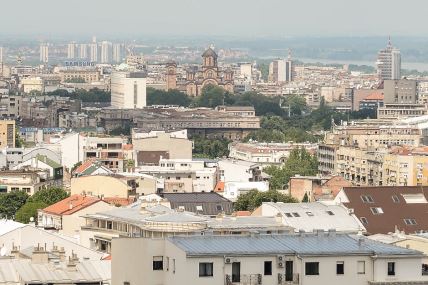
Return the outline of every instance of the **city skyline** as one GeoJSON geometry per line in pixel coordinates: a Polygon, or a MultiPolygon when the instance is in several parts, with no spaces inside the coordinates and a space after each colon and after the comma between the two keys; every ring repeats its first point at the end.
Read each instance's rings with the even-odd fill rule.
{"type": "Polygon", "coordinates": [[[394,6],[385,0],[376,1],[362,0],[351,11],[348,4],[338,0],[316,1],[309,0],[296,2],[273,0],[264,1],[246,0],[237,0],[233,1],[219,0],[207,10],[207,0],[193,0],[173,1],[169,0],[153,1],[126,0],[120,4],[132,8],[118,14],[116,7],[108,5],[108,1],[90,1],[76,0],[68,11],[52,0],[45,0],[42,5],[38,2],[20,0],[4,2],[1,6],[8,11],[20,11],[20,21],[15,20],[15,13],[6,13],[0,21],[1,26],[8,26],[7,30],[0,31],[4,35],[28,35],[49,37],[74,35],[85,36],[94,34],[103,35],[151,35],[209,36],[269,37],[310,36],[373,36],[388,35],[425,36],[424,26],[422,20],[428,4],[421,0],[414,0],[411,5],[394,6]],[[382,11],[389,11],[386,16],[382,11]],[[38,20],[32,21],[36,15],[38,20]],[[24,4],[27,9],[21,9],[24,4]],[[176,15],[181,15],[179,21],[176,15]],[[415,5],[419,8],[414,10],[415,5]],[[211,20],[207,15],[212,16],[211,20]]]}

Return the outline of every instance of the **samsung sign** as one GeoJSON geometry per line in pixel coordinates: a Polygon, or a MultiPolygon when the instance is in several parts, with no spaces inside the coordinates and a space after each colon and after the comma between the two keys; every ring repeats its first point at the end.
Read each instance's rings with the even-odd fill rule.
{"type": "Polygon", "coordinates": [[[96,63],[91,61],[65,61],[65,66],[68,67],[88,67],[92,66],[92,67],[96,65],[96,63]]]}

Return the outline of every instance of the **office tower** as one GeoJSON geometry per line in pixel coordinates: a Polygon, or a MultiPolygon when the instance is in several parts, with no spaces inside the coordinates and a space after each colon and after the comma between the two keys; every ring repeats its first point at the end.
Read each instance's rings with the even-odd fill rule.
{"type": "Polygon", "coordinates": [[[111,106],[115,108],[122,109],[131,109],[142,108],[146,106],[146,73],[139,71],[135,72],[123,71],[114,71],[111,76],[111,106]]]}
{"type": "Polygon", "coordinates": [[[42,43],[40,46],[40,62],[47,63],[48,63],[49,59],[49,51],[48,44],[46,43],[42,43]]]}
{"type": "Polygon", "coordinates": [[[93,62],[98,62],[98,47],[97,43],[91,43],[90,45],[89,43],[90,55],[90,61],[93,62]]]}
{"type": "Polygon", "coordinates": [[[112,61],[116,63],[121,63],[123,59],[123,45],[121,44],[114,44],[113,47],[113,56],[112,61]]]}
{"type": "Polygon", "coordinates": [[[286,82],[286,64],[285,60],[281,59],[277,59],[270,63],[269,68],[269,81],[271,82],[278,83],[282,83],[286,82]]]}
{"type": "Polygon", "coordinates": [[[378,75],[380,80],[396,80],[401,78],[401,57],[400,50],[392,46],[390,38],[388,44],[386,48],[379,51],[378,56],[377,63],[376,61],[378,75]]]}
{"type": "Polygon", "coordinates": [[[87,59],[88,55],[87,57],[87,44],[80,44],[79,49],[79,58],[82,59],[87,59]]]}
{"type": "Polygon", "coordinates": [[[72,42],[68,44],[67,49],[67,58],[70,59],[74,59],[76,56],[75,52],[76,50],[76,43],[74,42],[72,42]]]}
{"type": "Polygon", "coordinates": [[[289,50],[288,55],[288,57],[286,61],[285,62],[285,78],[286,82],[291,82],[293,79],[294,68],[292,59],[291,54],[291,50],[289,50]]]}
{"type": "Polygon", "coordinates": [[[111,61],[111,43],[107,41],[103,41],[101,44],[101,63],[110,63],[111,61]]]}

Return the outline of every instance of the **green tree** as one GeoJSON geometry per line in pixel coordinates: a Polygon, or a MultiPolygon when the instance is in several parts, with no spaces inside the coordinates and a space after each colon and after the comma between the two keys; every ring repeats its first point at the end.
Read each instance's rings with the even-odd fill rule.
{"type": "Polygon", "coordinates": [[[51,205],[56,203],[68,197],[69,197],[69,195],[66,191],[61,188],[52,187],[52,188],[43,189],[38,191],[28,199],[28,202],[39,202],[43,203],[47,205],[51,205]]]}
{"type": "Polygon", "coordinates": [[[270,190],[266,192],[259,192],[256,188],[247,193],[239,196],[234,206],[235,211],[252,211],[261,206],[263,202],[276,202],[293,203],[297,203],[298,201],[292,197],[288,195],[283,194],[275,190],[270,190]]]}
{"type": "Polygon", "coordinates": [[[28,198],[28,194],[22,191],[12,191],[14,192],[5,193],[1,193],[0,196],[0,218],[12,219],[14,218],[17,211],[24,205],[28,198]]]}
{"type": "Polygon", "coordinates": [[[318,161],[316,157],[312,155],[303,148],[296,148],[291,151],[289,156],[285,163],[281,167],[275,166],[270,166],[265,168],[264,171],[271,176],[270,185],[271,189],[283,189],[288,183],[290,178],[296,175],[309,176],[316,175],[318,171],[318,161]]]}
{"type": "Polygon", "coordinates": [[[207,139],[200,137],[193,137],[194,142],[193,157],[214,158],[223,157],[228,156],[229,152],[228,146],[230,141],[226,139],[207,139]]]}
{"type": "Polygon", "coordinates": [[[48,206],[47,204],[43,202],[38,201],[36,202],[28,202],[23,205],[16,213],[15,219],[18,223],[19,222],[27,224],[30,222],[31,218],[34,218],[34,221],[37,222],[37,210],[42,209],[48,206]]]}
{"type": "Polygon", "coordinates": [[[224,105],[225,103],[226,96],[229,96],[227,91],[221,87],[214,85],[209,84],[209,85],[204,86],[202,90],[201,96],[197,97],[195,103],[197,106],[201,107],[205,107],[214,108],[220,105],[224,105]]]}
{"type": "Polygon", "coordinates": [[[184,93],[178,90],[171,90],[165,91],[152,88],[147,88],[147,105],[175,105],[182,106],[186,107],[190,105],[192,99],[184,93]]]}
{"type": "Polygon", "coordinates": [[[297,95],[288,95],[290,96],[285,96],[284,102],[282,102],[282,106],[285,107],[290,108],[290,115],[293,116],[301,116],[302,114],[308,110],[307,103],[306,105],[306,101],[303,96],[297,95]]]}

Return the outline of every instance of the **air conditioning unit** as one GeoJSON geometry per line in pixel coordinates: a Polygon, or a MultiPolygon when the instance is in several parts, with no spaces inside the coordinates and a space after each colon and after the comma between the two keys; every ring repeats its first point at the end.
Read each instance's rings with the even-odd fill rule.
{"type": "Polygon", "coordinates": [[[285,259],[286,258],[282,255],[277,255],[277,262],[283,262],[285,259]]]}
{"type": "Polygon", "coordinates": [[[277,264],[279,268],[284,268],[284,262],[282,261],[280,262],[277,263],[277,264]]]}
{"type": "Polygon", "coordinates": [[[229,257],[225,257],[224,259],[224,263],[226,264],[230,264],[235,260],[233,258],[229,257]]]}

